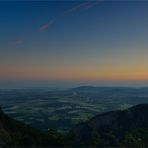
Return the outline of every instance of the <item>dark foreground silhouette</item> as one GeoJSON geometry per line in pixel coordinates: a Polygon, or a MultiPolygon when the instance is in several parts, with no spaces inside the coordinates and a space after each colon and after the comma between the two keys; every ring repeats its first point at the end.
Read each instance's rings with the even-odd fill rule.
{"type": "Polygon", "coordinates": [[[55,131],[50,129],[48,133],[43,133],[21,122],[15,120],[9,117],[8,115],[4,114],[2,110],[0,110],[0,147],[93,147],[109,147],[113,146],[124,147],[148,147],[148,104],[143,104],[132,107],[126,110],[120,111],[113,111],[98,115],[91,119],[83,123],[76,125],[69,133],[65,134],[61,134],[55,131]]]}

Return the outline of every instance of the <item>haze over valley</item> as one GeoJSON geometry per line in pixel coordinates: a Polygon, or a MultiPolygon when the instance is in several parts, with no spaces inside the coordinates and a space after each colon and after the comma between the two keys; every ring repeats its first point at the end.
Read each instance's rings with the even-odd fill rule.
{"type": "Polygon", "coordinates": [[[48,88],[16,89],[0,89],[0,95],[1,105],[5,113],[18,120],[30,125],[43,131],[47,132],[49,128],[55,129],[61,132],[67,132],[77,124],[85,121],[95,116],[95,115],[114,110],[122,110],[138,104],[148,103],[148,88],[120,87],[101,87],[85,86],[81,86],[81,87],[65,89],[66,90],[58,90],[54,89],[54,90],[48,88]]]}

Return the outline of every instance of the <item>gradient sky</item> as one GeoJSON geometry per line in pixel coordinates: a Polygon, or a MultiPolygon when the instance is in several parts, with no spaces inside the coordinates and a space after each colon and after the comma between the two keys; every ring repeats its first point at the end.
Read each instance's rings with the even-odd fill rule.
{"type": "Polygon", "coordinates": [[[82,81],[89,82],[95,82],[99,81],[105,84],[110,84],[108,82],[113,85],[118,82],[127,82],[127,84],[133,83],[144,82],[148,81],[148,1],[109,1],[101,0],[99,1],[46,1],[42,2],[38,1],[0,1],[0,80],[3,81],[18,80],[25,81],[63,81],[78,82],[82,81]]]}

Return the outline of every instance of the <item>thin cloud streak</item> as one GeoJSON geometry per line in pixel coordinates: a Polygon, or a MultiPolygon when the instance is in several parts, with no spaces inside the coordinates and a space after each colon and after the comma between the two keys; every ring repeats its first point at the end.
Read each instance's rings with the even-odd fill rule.
{"type": "Polygon", "coordinates": [[[54,22],[54,20],[51,20],[41,26],[38,31],[40,32],[44,32],[44,31],[48,30],[49,26],[50,28],[51,26],[54,22]]]}
{"type": "Polygon", "coordinates": [[[102,2],[104,0],[100,0],[98,1],[84,2],[77,5],[65,11],[60,15],[54,19],[49,21],[41,26],[38,30],[38,32],[42,32],[46,31],[50,28],[57,18],[59,18],[63,16],[65,16],[78,11],[83,10],[89,9],[94,7],[102,2]]]}
{"type": "Polygon", "coordinates": [[[68,15],[74,12],[76,12],[80,10],[93,8],[94,7],[102,2],[104,0],[99,0],[99,1],[85,2],[82,3],[73,7],[72,8],[65,11],[62,15],[68,15]]]}
{"type": "Polygon", "coordinates": [[[99,0],[101,1],[92,2],[88,4],[85,8],[85,9],[89,9],[94,7],[98,5],[102,2],[103,2],[103,0],[99,0]]]}
{"type": "Polygon", "coordinates": [[[67,15],[73,12],[75,12],[86,7],[89,3],[90,2],[86,2],[82,3],[73,7],[72,8],[65,11],[62,15],[67,15]]]}

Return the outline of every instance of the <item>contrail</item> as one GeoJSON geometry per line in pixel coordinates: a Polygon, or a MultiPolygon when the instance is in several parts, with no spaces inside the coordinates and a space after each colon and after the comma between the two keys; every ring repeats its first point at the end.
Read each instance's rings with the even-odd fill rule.
{"type": "MultiPolygon", "coordinates": [[[[42,32],[46,31],[52,26],[56,19],[57,20],[59,18],[64,17],[62,16],[66,16],[72,13],[82,10],[86,10],[94,7],[104,1],[105,0],[99,0],[97,1],[86,1],[76,5],[77,6],[71,7],[73,8],[68,9],[62,13],[58,16],[53,19],[48,21],[40,26],[37,31],[41,33],[42,32]]],[[[19,45],[23,43],[24,41],[22,39],[18,39],[14,41],[13,40],[13,45],[19,45]]]]}
{"type": "Polygon", "coordinates": [[[54,20],[51,20],[41,26],[38,31],[41,32],[42,32],[48,29],[54,22],[54,20]]]}
{"type": "Polygon", "coordinates": [[[82,3],[71,8],[62,13],[62,15],[67,15],[71,13],[79,10],[86,7],[89,3],[90,2],[85,2],[83,3],[82,3]]]}
{"type": "Polygon", "coordinates": [[[84,9],[89,9],[94,7],[98,5],[102,2],[103,2],[103,0],[99,0],[99,1],[90,2],[87,6],[86,5],[84,9]]]}
{"type": "Polygon", "coordinates": [[[51,28],[51,26],[55,21],[57,19],[63,16],[65,16],[78,11],[80,10],[84,10],[92,8],[99,4],[103,1],[105,0],[99,0],[97,1],[90,1],[92,2],[89,1],[83,2],[67,10],[62,13],[57,17],[54,19],[49,21],[41,26],[38,30],[38,32],[42,32],[46,31],[50,26],[51,28]]]}
{"type": "Polygon", "coordinates": [[[93,8],[94,7],[102,2],[104,0],[100,0],[98,1],[93,1],[89,2],[91,1],[87,2],[84,2],[75,6],[70,9],[69,9],[62,13],[62,15],[68,15],[74,12],[76,12],[80,10],[93,8]]]}

